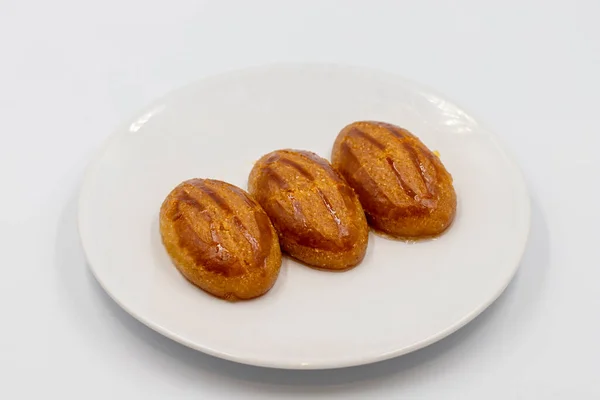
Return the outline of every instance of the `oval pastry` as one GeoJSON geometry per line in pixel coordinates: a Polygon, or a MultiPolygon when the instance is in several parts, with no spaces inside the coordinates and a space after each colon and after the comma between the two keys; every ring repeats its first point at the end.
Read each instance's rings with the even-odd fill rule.
{"type": "Polygon", "coordinates": [[[453,221],[456,211],[457,200],[451,177],[438,157],[434,154],[415,136],[406,130],[391,124],[372,121],[360,121],[346,126],[339,134],[335,142],[332,153],[332,164],[344,177],[357,194],[364,209],[370,225],[376,230],[397,238],[419,238],[437,236],[446,230],[453,221]]]}
{"type": "Polygon", "coordinates": [[[163,203],[160,212],[160,230],[164,246],[177,268],[190,282],[215,296],[231,301],[254,298],[263,295],[274,285],[279,273],[281,262],[281,252],[276,233],[265,211],[243,190],[226,182],[204,179],[192,179],[182,183],[171,191],[163,203]]]}
{"type": "Polygon", "coordinates": [[[249,177],[249,191],[266,211],[278,233],[282,249],[293,257],[309,265],[325,269],[338,270],[347,269],[359,263],[364,257],[368,242],[368,227],[363,210],[354,192],[326,160],[311,152],[291,150],[278,150],[262,157],[254,166],[249,177]]]}

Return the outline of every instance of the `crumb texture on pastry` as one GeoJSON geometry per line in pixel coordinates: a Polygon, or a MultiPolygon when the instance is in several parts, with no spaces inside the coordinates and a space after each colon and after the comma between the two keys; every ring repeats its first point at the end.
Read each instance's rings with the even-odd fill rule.
{"type": "Polygon", "coordinates": [[[342,270],[357,265],[363,258],[368,244],[368,227],[364,213],[356,195],[341,176],[334,170],[329,162],[312,152],[286,149],[272,152],[264,156],[256,163],[249,176],[249,191],[266,211],[278,233],[283,251],[305,263],[319,268],[342,270]]]}
{"type": "Polygon", "coordinates": [[[192,179],[182,183],[172,190],[163,203],[160,212],[160,229],[163,243],[178,270],[192,283],[215,296],[231,300],[247,299],[259,296],[267,292],[277,280],[281,262],[281,254],[276,233],[267,215],[260,205],[241,189],[225,182],[206,179],[192,179]]]}
{"type": "Polygon", "coordinates": [[[394,237],[403,238],[417,238],[437,236],[443,232],[452,224],[456,211],[457,201],[451,174],[446,169],[438,157],[425,146],[417,137],[407,130],[388,123],[373,121],[359,121],[346,126],[339,134],[335,142],[332,153],[332,163],[335,169],[340,172],[357,194],[364,209],[369,223],[374,229],[394,237]]]}

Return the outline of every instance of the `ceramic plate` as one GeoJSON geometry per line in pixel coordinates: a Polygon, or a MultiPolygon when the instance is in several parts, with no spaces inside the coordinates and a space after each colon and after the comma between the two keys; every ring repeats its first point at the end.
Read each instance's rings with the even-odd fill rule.
{"type": "Polygon", "coordinates": [[[501,294],[517,270],[528,235],[530,213],[528,196],[523,178],[517,166],[498,143],[496,137],[468,113],[436,92],[391,74],[359,68],[324,65],[279,65],[232,72],[191,84],[157,100],[119,128],[89,167],[80,197],[79,224],[82,243],[94,275],[110,296],[132,316],[164,335],[194,349],[237,362],[270,367],[297,369],[333,368],[369,363],[405,354],[443,338],[475,318],[501,294]],[[230,303],[214,298],[191,285],[176,271],[161,243],[158,225],[159,208],[166,195],[181,181],[198,176],[224,180],[244,188],[254,161],[267,152],[282,148],[308,149],[329,159],[332,143],[341,128],[355,120],[379,120],[397,124],[415,133],[429,148],[440,152],[442,161],[453,176],[458,199],[457,218],[449,231],[435,240],[412,243],[389,240],[371,233],[367,255],[360,266],[341,274],[318,271],[284,258],[278,282],[268,294],[253,301],[230,303]]]}

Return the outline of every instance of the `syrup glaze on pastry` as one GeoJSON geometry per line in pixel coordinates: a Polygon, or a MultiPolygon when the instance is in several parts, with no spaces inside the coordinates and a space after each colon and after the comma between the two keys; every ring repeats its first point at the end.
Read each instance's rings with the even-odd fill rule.
{"type": "Polygon", "coordinates": [[[173,190],[163,202],[160,213],[160,230],[164,246],[177,268],[185,278],[195,285],[217,297],[232,301],[254,298],[263,295],[274,285],[279,273],[281,262],[281,252],[276,233],[265,211],[243,190],[226,182],[204,179],[192,179],[182,183],[173,190]]]}
{"type": "Polygon", "coordinates": [[[372,121],[360,121],[351,124],[342,129],[335,142],[332,153],[332,163],[335,169],[340,172],[358,195],[370,225],[376,230],[393,237],[410,239],[438,236],[452,224],[456,211],[457,201],[452,178],[438,157],[427,148],[415,135],[404,129],[388,123],[372,121]]]}
{"type": "Polygon", "coordinates": [[[343,270],[354,266],[362,260],[365,254],[368,242],[368,227],[364,213],[355,193],[332,167],[328,161],[311,152],[292,150],[278,150],[264,156],[256,163],[249,176],[249,191],[262,206],[269,216],[279,236],[282,249],[293,257],[309,265],[324,269],[343,270]]]}

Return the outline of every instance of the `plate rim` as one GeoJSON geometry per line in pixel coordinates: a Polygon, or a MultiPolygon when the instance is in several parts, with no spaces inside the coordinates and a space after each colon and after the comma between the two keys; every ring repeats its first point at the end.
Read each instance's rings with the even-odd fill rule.
{"type": "Polygon", "coordinates": [[[489,129],[483,120],[469,110],[464,108],[450,97],[425,84],[384,69],[354,65],[334,63],[308,63],[287,62],[262,64],[238,69],[231,69],[215,74],[208,74],[182,85],[177,86],[132,112],[130,116],[121,120],[97,148],[85,168],[81,182],[77,202],[77,227],[80,244],[84,254],[87,266],[96,280],[105,292],[117,305],[142,324],[167,338],[187,347],[211,356],[246,365],[278,369],[297,370],[324,370],[350,367],[375,363],[398,357],[426,347],[449,336],[471,322],[499,298],[511,282],[518,271],[529,241],[531,226],[531,198],[524,172],[510,149],[494,131],[489,129]],[[446,328],[416,343],[374,356],[355,357],[337,361],[333,360],[305,363],[264,360],[239,356],[188,340],[167,328],[139,314],[122,302],[110,291],[97,273],[86,246],[88,240],[83,232],[83,207],[93,171],[98,167],[103,156],[113,141],[122,134],[123,129],[176,94],[192,86],[199,86],[217,82],[221,80],[281,68],[293,69],[334,70],[344,69],[383,76],[406,83],[421,91],[437,95],[441,98],[448,101],[474,119],[483,129],[485,133],[513,171],[513,184],[521,186],[519,203],[523,208],[523,228],[519,242],[521,247],[514,253],[516,259],[512,262],[515,266],[505,283],[485,302],[481,303],[465,316],[446,328]]]}

